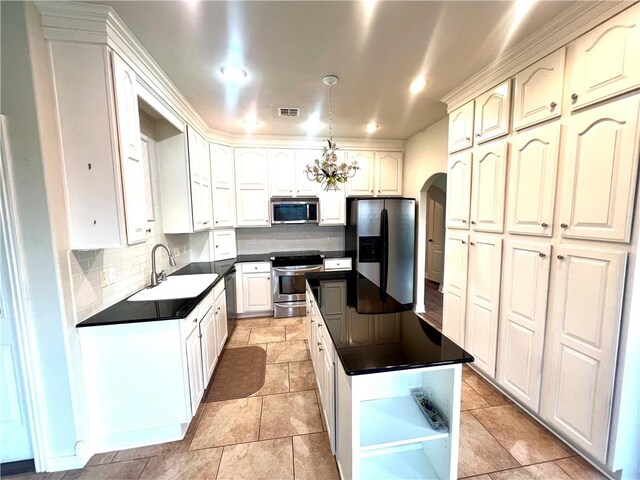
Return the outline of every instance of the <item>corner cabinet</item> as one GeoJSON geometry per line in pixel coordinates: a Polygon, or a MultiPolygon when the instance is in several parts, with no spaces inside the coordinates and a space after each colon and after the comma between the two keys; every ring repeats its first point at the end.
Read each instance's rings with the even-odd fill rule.
{"type": "Polygon", "coordinates": [[[210,144],[211,173],[213,193],[213,228],[228,228],[236,226],[236,214],[234,162],[233,150],[231,147],[215,144],[210,144]]]}
{"type": "Polygon", "coordinates": [[[55,87],[56,111],[64,165],[66,210],[68,215],[69,242],[71,249],[96,249],[121,247],[129,243],[137,243],[146,240],[146,208],[144,175],[137,106],[136,75],[133,69],[105,45],[74,43],[49,40],[49,50],[55,87]]]}
{"type": "Polygon", "coordinates": [[[270,227],[270,215],[269,174],[267,150],[259,148],[234,148],[235,164],[236,185],[237,227],[270,227]]]}

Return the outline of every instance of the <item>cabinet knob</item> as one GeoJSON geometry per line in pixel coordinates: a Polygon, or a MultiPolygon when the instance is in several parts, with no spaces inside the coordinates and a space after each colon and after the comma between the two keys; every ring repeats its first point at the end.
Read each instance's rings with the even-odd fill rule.
{"type": "Polygon", "coordinates": [[[548,224],[543,222],[542,224],[541,222],[541,227],[546,228],[548,227],[548,224]]]}
{"type": "Polygon", "coordinates": [[[550,109],[553,110],[556,108],[557,104],[556,102],[551,102],[550,105],[550,109]]]}
{"type": "Polygon", "coordinates": [[[203,225],[207,225],[209,222],[210,221],[207,221],[203,222],[203,225]]]}
{"type": "Polygon", "coordinates": [[[215,221],[216,225],[218,222],[219,221],[215,221]]]}
{"type": "Polygon", "coordinates": [[[469,242],[470,245],[473,246],[476,244],[473,242],[469,242]]]}
{"type": "Polygon", "coordinates": [[[291,190],[288,192],[292,193],[294,191],[291,190]]]}
{"type": "Polygon", "coordinates": [[[219,245],[215,245],[215,248],[219,248],[219,245]]]}
{"type": "Polygon", "coordinates": [[[322,352],[323,351],[322,347],[319,347],[319,351],[322,352]]]}
{"type": "Polygon", "coordinates": [[[476,222],[475,221],[471,221],[472,226],[473,225],[476,225],[476,222]]]}
{"type": "Polygon", "coordinates": [[[466,244],[466,243],[463,239],[461,242],[463,245],[466,244]]]}
{"type": "Polygon", "coordinates": [[[463,219],[462,220],[463,225],[465,223],[467,223],[467,220],[463,219]]]}
{"type": "Polygon", "coordinates": [[[149,228],[147,229],[146,230],[147,233],[151,233],[151,228],[149,228]]]}
{"type": "Polygon", "coordinates": [[[542,252],[539,252],[539,257],[544,258],[546,257],[546,254],[542,252]]]}
{"type": "Polygon", "coordinates": [[[564,260],[565,258],[565,257],[561,255],[557,255],[557,259],[560,260],[564,260]]]}
{"type": "Polygon", "coordinates": [[[561,223],[560,227],[564,229],[568,228],[568,225],[565,223],[561,223]]]}
{"type": "Polygon", "coordinates": [[[268,223],[268,220],[265,220],[265,223],[268,223]]]}
{"type": "Polygon", "coordinates": [[[480,133],[476,133],[475,136],[477,138],[478,138],[482,135],[480,133]]]}
{"type": "Polygon", "coordinates": [[[312,319],[311,318],[310,323],[314,323],[314,320],[312,319]]]}
{"type": "Polygon", "coordinates": [[[579,96],[575,93],[573,93],[570,98],[573,102],[577,101],[578,97],[579,96]]]}
{"type": "Polygon", "coordinates": [[[430,238],[429,240],[428,238],[428,242],[431,243],[433,242],[433,239],[430,238]]]}
{"type": "Polygon", "coordinates": [[[322,346],[321,345],[321,343],[319,342],[317,342],[318,347],[322,346]]]}
{"type": "Polygon", "coordinates": [[[196,317],[193,321],[193,323],[198,323],[196,322],[198,321],[196,317]]]}
{"type": "Polygon", "coordinates": [[[374,190],[369,191],[372,193],[374,193],[374,190]]]}
{"type": "Polygon", "coordinates": [[[471,138],[469,137],[465,137],[465,139],[467,142],[471,140],[471,138]]]}

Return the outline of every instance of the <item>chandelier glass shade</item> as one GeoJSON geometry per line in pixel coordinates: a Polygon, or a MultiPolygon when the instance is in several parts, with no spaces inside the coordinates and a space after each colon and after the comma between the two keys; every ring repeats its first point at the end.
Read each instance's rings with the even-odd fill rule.
{"type": "Polygon", "coordinates": [[[332,139],[332,104],[331,87],[337,83],[338,77],[330,75],[323,78],[323,83],[329,86],[329,138],[326,146],[324,146],[321,158],[315,160],[312,165],[307,165],[304,171],[310,181],[314,181],[320,184],[325,191],[340,190],[339,185],[346,183],[347,179],[352,178],[356,173],[359,168],[356,161],[347,164],[345,160],[339,161],[337,152],[338,148],[336,144],[332,139]]]}

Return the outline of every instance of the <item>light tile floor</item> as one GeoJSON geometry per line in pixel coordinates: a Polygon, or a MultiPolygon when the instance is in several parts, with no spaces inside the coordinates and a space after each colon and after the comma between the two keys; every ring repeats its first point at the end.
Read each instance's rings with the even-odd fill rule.
{"type": "MultiPolygon", "coordinates": [[[[313,371],[306,346],[306,332],[301,318],[285,319],[260,318],[240,321],[228,342],[227,349],[256,343],[267,351],[266,384],[249,398],[201,404],[183,440],[157,445],[95,455],[84,469],[46,474],[29,474],[14,476],[10,480],[71,480],[168,479],[333,480],[339,477],[321,417],[313,371]]],[[[596,480],[604,477],[466,366],[463,372],[459,477],[468,480],[596,480]]]]}

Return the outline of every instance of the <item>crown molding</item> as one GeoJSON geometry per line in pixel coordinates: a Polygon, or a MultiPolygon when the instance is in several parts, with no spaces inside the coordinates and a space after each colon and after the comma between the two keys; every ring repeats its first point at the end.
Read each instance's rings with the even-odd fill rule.
{"type": "Polygon", "coordinates": [[[501,82],[513,76],[523,69],[569,43],[601,23],[612,17],[637,2],[622,1],[582,2],[578,1],[555,18],[544,27],[507,51],[466,81],[440,99],[447,105],[447,111],[450,112],[501,82]]]}
{"type": "MultiPolygon", "coordinates": [[[[136,72],[139,84],[152,96],[181,121],[192,126],[210,141],[230,146],[240,147],[244,146],[314,148],[322,147],[323,139],[304,136],[252,135],[230,133],[210,128],[199,114],[138,40],[112,8],[108,6],[71,1],[38,1],[34,3],[40,13],[45,40],[103,44],[111,48],[124,58],[136,72]]],[[[336,138],[342,148],[393,151],[404,150],[404,140],[394,140],[363,138],[336,138]]]]}

